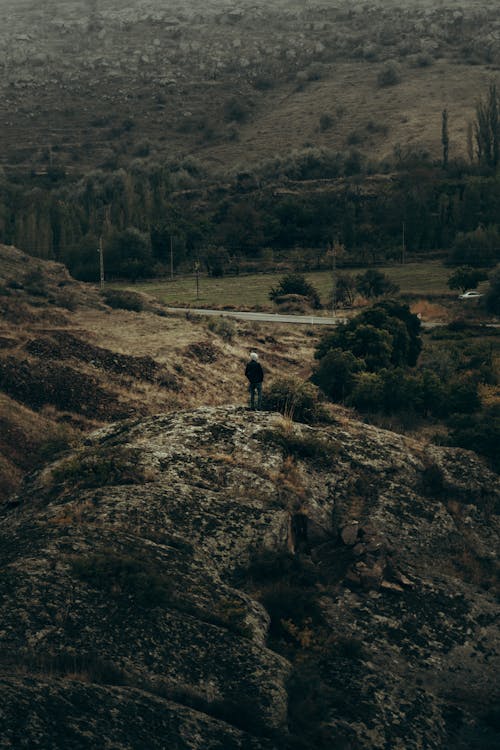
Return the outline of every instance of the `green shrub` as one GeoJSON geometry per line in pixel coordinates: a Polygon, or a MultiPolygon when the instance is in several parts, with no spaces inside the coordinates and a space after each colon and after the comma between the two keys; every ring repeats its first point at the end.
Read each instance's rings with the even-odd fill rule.
{"type": "Polygon", "coordinates": [[[321,304],[319,294],[315,287],[306,280],[305,276],[299,273],[292,273],[283,277],[280,281],[278,287],[272,288],[269,294],[269,298],[273,301],[285,295],[300,295],[308,299],[312,307],[317,309],[321,308],[321,304]]]}
{"type": "Polygon", "coordinates": [[[402,79],[400,66],[393,62],[390,62],[383,67],[379,72],[377,76],[377,83],[379,87],[387,87],[399,84],[402,79]]]}
{"type": "Polygon", "coordinates": [[[461,266],[452,273],[447,282],[448,287],[452,290],[460,289],[463,293],[466,289],[476,289],[479,282],[485,280],[487,277],[487,273],[483,269],[473,268],[469,266],[461,266]]]}
{"type": "Polygon", "coordinates": [[[497,404],[476,414],[470,415],[454,415],[449,422],[450,430],[448,440],[449,444],[457,446],[474,451],[487,459],[494,470],[500,473],[500,452],[497,448],[500,444],[500,408],[497,404]]]}
{"type": "Polygon", "coordinates": [[[469,375],[460,375],[451,379],[447,384],[446,405],[448,414],[471,414],[479,409],[480,405],[480,400],[478,392],[478,385],[474,378],[469,375]]]}
{"type": "Polygon", "coordinates": [[[373,120],[369,120],[366,124],[366,129],[369,133],[374,134],[378,134],[387,135],[389,130],[388,124],[378,122],[373,120]]]}
{"type": "Polygon", "coordinates": [[[328,113],[322,113],[320,116],[319,123],[320,131],[323,132],[329,129],[333,126],[334,120],[332,116],[328,113]]]}
{"type": "Polygon", "coordinates": [[[42,270],[40,266],[27,272],[23,277],[22,284],[25,291],[34,296],[46,297],[48,293],[47,283],[42,270]]]}
{"type": "Polygon", "coordinates": [[[271,77],[263,76],[259,76],[253,80],[252,84],[255,89],[259,91],[267,91],[273,88],[275,84],[275,80],[271,77]]]}
{"type": "Polygon", "coordinates": [[[224,106],[224,120],[227,122],[235,122],[242,123],[246,122],[250,114],[250,109],[246,100],[244,101],[236,97],[233,97],[227,101],[224,106]]]}
{"type": "Polygon", "coordinates": [[[130,311],[139,312],[144,309],[144,301],[141,295],[131,291],[114,289],[108,289],[103,292],[103,298],[106,304],[115,309],[122,309],[130,311]]]}
{"type": "Polygon", "coordinates": [[[347,137],[346,141],[348,145],[357,145],[361,143],[364,139],[363,134],[358,130],[354,130],[349,133],[347,137]]]}
{"type": "Polygon", "coordinates": [[[383,397],[383,382],[379,374],[366,372],[362,372],[356,376],[355,384],[352,392],[348,399],[348,403],[357,409],[362,412],[375,412],[380,410],[383,397]]]}
{"type": "Polygon", "coordinates": [[[399,287],[394,283],[390,279],[386,274],[376,269],[369,269],[362,274],[359,274],[356,278],[356,287],[358,292],[368,299],[385,295],[398,293],[399,287]]]}
{"type": "Polygon", "coordinates": [[[308,424],[313,424],[328,420],[328,415],[320,399],[318,388],[311,383],[292,377],[286,377],[272,383],[263,396],[263,407],[269,411],[278,411],[283,414],[290,417],[296,421],[308,424]]]}
{"type": "Polygon", "coordinates": [[[324,393],[330,398],[335,401],[344,401],[347,396],[351,393],[355,383],[355,377],[357,373],[365,369],[365,364],[363,360],[356,357],[352,352],[343,350],[336,348],[329,351],[320,361],[312,376],[312,382],[319,386],[324,393]]]}
{"type": "Polygon", "coordinates": [[[408,306],[393,300],[383,300],[354,318],[347,324],[337,326],[334,332],[324,335],[316,348],[315,357],[320,360],[332,349],[340,349],[351,352],[357,357],[364,360],[368,369],[376,370],[391,364],[398,365],[404,364],[415,365],[422,346],[419,334],[421,326],[418,317],[410,312],[408,306]]]}

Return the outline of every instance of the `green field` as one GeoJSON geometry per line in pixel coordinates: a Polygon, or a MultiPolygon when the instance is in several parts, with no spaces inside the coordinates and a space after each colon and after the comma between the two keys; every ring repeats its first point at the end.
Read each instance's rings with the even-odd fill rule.
{"type": "MultiPolygon", "coordinates": [[[[272,306],[268,296],[270,289],[278,284],[283,274],[254,274],[215,278],[200,275],[198,297],[195,276],[185,276],[177,279],[145,282],[121,285],[153,296],[169,306],[180,306],[223,307],[230,306],[248,308],[263,308],[272,306]]],[[[412,263],[402,266],[384,267],[380,269],[399,285],[402,293],[423,294],[451,294],[446,284],[451,271],[438,262],[427,263],[412,263]]],[[[330,271],[305,273],[306,278],[318,289],[324,305],[328,305],[332,284],[332,275],[330,271]]],[[[342,269],[342,273],[360,274],[360,269],[342,269]]]]}

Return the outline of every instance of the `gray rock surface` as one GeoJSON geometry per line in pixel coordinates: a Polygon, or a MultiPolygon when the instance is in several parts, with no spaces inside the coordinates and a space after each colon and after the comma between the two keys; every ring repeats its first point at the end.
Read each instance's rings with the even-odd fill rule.
{"type": "Polygon", "coordinates": [[[92,433],[82,447],[28,478],[21,493],[0,510],[0,748],[96,748],[103,737],[112,748],[312,748],[393,749],[494,748],[498,740],[498,608],[494,597],[498,559],[498,481],[472,453],[426,445],[347,419],[321,428],[295,424],[275,414],[219,407],[119,423],[92,433]]]}

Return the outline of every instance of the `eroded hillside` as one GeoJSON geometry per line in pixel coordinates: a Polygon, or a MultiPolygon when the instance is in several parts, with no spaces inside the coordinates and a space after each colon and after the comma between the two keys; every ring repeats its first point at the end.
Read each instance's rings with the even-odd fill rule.
{"type": "Polygon", "coordinates": [[[251,348],[262,354],[268,377],[306,373],[311,362],[315,336],[308,331],[244,323],[230,325],[219,334],[209,329],[204,321],[191,315],[169,315],[161,305],[137,295],[128,297],[142,309],[134,311],[111,307],[106,301],[116,304],[92,286],[75,282],[61,264],[37,260],[11,247],[0,246],[0,494],[3,498],[16,489],[23,474],[44,462],[55,452],[75,443],[89,430],[108,422],[133,416],[141,416],[207,404],[245,403],[246,397],[243,368],[251,348]]]}
{"type": "Polygon", "coordinates": [[[128,420],[90,434],[84,446],[30,477],[17,497],[1,509],[0,580],[1,614],[0,711],[3,747],[93,748],[104,743],[119,749],[159,748],[346,749],[462,750],[498,747],[498,610],[494,599],[498,544],[498,482],[471,453],[432,447],[343,418],[323,430],[295,424],[276,414],[254,413],[240,407],[208,407],[169,415],[128,420]]]}

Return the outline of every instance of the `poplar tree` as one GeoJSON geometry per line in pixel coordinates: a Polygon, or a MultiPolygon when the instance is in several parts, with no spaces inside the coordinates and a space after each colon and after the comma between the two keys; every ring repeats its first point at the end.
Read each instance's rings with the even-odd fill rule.
{"type": "Polygon", "coordinates": [[[495,83],[490,83],[489,89],[485,100],[481,99],[476,105],[476,119],[474,125],[477,158],[480,165],[496,168],[498,166],[500,153],[500,127],[499,106],[497,89],[495,83]]]}
{"type": "Polygon", "coordinates": [[[449,149],[448,117],[447,109],[444,109],[442,113],[442,121],[441,138],[443,150],[442,165],[444,170],[448,167],[449,149]]]}

